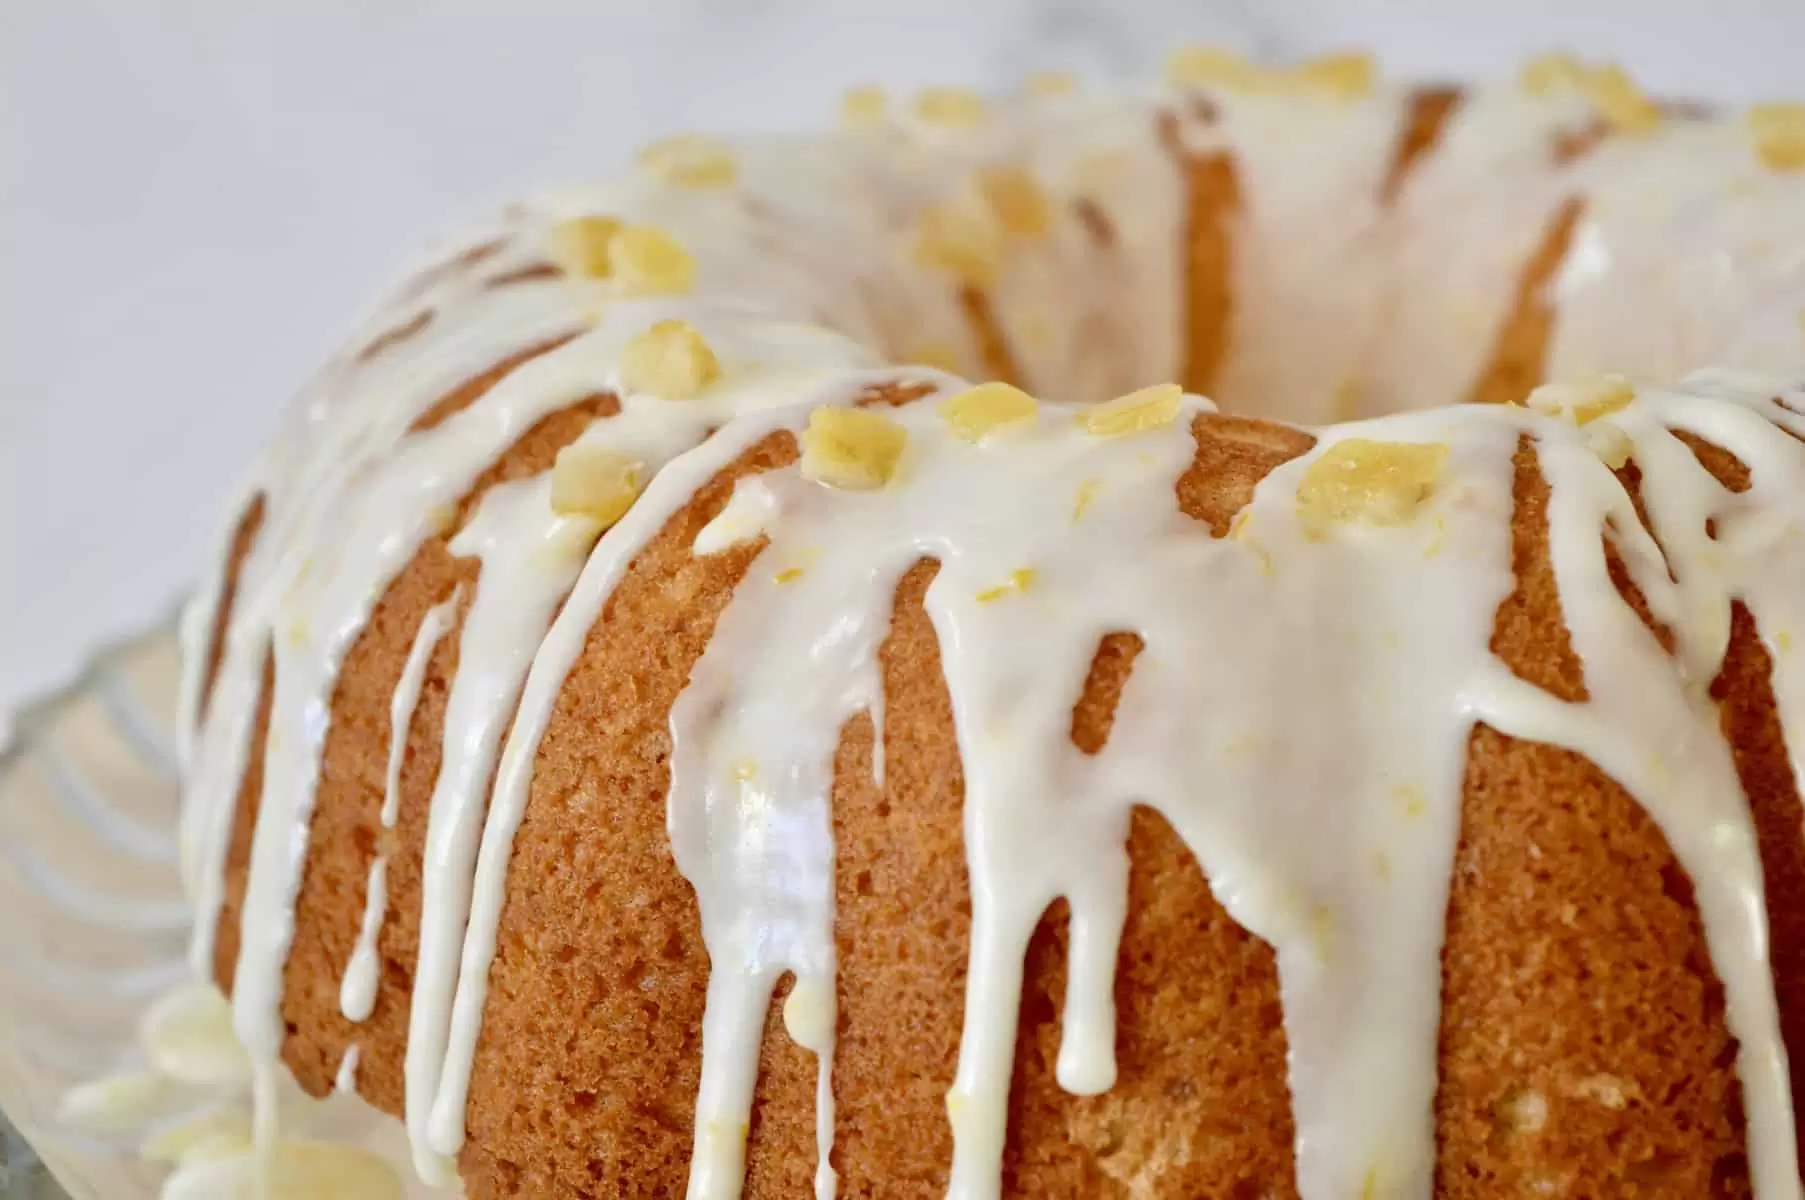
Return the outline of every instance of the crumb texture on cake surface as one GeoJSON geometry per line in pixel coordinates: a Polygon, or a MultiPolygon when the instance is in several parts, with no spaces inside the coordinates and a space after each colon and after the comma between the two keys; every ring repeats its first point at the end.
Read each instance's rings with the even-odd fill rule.
{"type": "Polygon", "coordinates": [[[1540,59],[1519,83],[1433,90],[1386,81],[1359,55],[1274,69],[1193,51],[1144,96],[1038,85],[1011,99],[934,89],[911,104],[861,90],[836,133],[755,141],[686,135],[650,146],[625,180],[525,202],[432,258],[311,385],[237,511],[189,619],[183,863],[198,915],[193,964],[225,992],[264,1096],[281,1070],[317,1096],[345,1083],[405,1125],[415,1169],[477,1197],[1076,1196],[1080,1197],[1799,1196],[1797,1089],[1805,1061],[1805,825],[1796,778],[1805,683],[1805,276],[1771,251],[1804,235],[1805,190],[1782,105],[1744,116],[1665,113],[1612,68],[1540,59]]]}

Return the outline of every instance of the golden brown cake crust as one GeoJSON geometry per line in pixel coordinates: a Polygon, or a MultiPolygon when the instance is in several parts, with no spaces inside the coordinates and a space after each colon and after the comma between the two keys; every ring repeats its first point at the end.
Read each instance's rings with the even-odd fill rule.
{"type": "Polygon", "coordinates": [[[1412,170],[1437,144],[1447,122],[1463,99],[1461,89],[1450,87],[1426,87],[1418,90],[1412,95],[1400,138],[1380,193],[1382,200],[1388,203],[1394,200],[1412,170]]]}
{"type": "Polygon", "coordinates": [[[1490,360],[1468,400],[1475,403],[1520,403],[1545,377],[1545,362],[1555,318],[1555,306],[1549,288],[1565,257],[1584,208],[1579,199],[1568,199],[1558,211],[1520,275],[1517,295],[1505,325],[1499,332],[1490,360]]]}
{"type": "MultiPolygon", "coordinates": [[[[1723,665],[1710,694],[1719,705],[1724,735],[1731,746],[1740,779],[1751,804],[1763,869],[1772,967],[1784,1042],[1791,1051],[1789,1063],[1793,1096],[1805,1095],[1805,836],[1805,811],[1787,749],[1771,682],[1774,664],[1747,607],[1739,601],[1733,605],[1730,640],[1723,665]]],[[[1720,484],[1740,494],[1751,486],[1747,468],[1732,455],[1689,434],[1681,435],[1720,484]]],[[[1801,1137],[1805,1139],[1805,1119],[1799,1119],[1801,1137]]]]}
{"type": "MultiPolygon", "coordinates": [[[[1739,1096],[1720,988],[1713,974],[1689,882],[1654,823],[1622,788],[1578,754],[1506,737],[1482,726],[1471,737],[1447,926],[1440,1049],[1438,1196],[1477,1197],[1555,1189],[1563,1194],[1736,1196],[1747,1194],[1739,1096]]],[[[1566,700],[1585,698],[1581,666],[1568,643],[1547,546],[1547,490],[1527,444],[1518,453],[1512,560],[1518,586],[1500,609],[1492,650],[1518,675],[1566,700]]],[[[1631,602],[1648,619],[1639,594],[1631,602]]]]}
{"type": "Polygon", "coordinates": [[[1209,395],[1225,357],[1233,326],[1233,224],[1240,212],[1241,198],[1232,158],[1225,154],[1191,156],[1175,145],[1170,151],[1180,155],[1187,176],[1188,216],[1184,245],[1186,256],[1184,310],[1186,314],[1185,356],[1177,380],[1189,390],[1209,395]]]}
{"type": "MultiPolygon", "coordinates": [[[[721,473],[641,552],[595,624],[550,716],[517,838],[470,1091],[462,1169],[472,1197],[662,1197],[681,1194],[689,1166],[707,963],[693,890],[676,870],[665,831],[670,709],[761,542],[698,559],[687,549],[741,476],[794,461],[794,439],[777,433],[721,473]]],[[[1470,740],[1443,958],[1437,1195],[1741,1196],[1749,1190],[1734,1052],[1689,884],[1656,825],[1618,785],[1579,755],[1476,728],[1470,740]]],[[[1028,948],[1005,1164],[1005,1193],[1020,1197],[1295,1196],[1284,1037],[1273,951],[1228,918],[1191,853],[1159,816],[1137,809],[1129,827],[1130,903],[1117,984],[1119,1083],[1103,1097],[1068,1096],[1054,1081],[1067,942],[1063,904],[1047,913],[1028,948]]],[[[959,755],[934,629],[922,604],[936,565],[924,560],[901,579],[882,652],[884,785],[873,783],[873,723],[857,716],[841,731],[833,789],[838,1000],[833,1163],[847,1197],[943,1196],[953,1147],[943,1104],[957,1062],[970,922],[959,755]]],[[[326,1092],[347,1046],[358,1043],[360,1094],[399,1115],[410,990],[418,944],[426,815],[468,591],[432,656],[406,740],[375,1013],[355,1027],[340,1015],[338,990],[362,916],[368,869],[378,845],[392,693],[422,616],[479,571],[447,544],[487,486],[538,471],[613,399],[595,396],[540,422],[506,453],[388,589],[349,656],[335,698],[286,979],[284,1059],[309,1092],[326,1092]]],[[[1749,614],[1738,607],[1724,669],[1713,688],[1760,834],[1783,1029],[1793,1047],[1795,1093],[1804,1078],[1805,840],[1762,645],[1749,614]]],[[[1585,696],[1584,674],[1565,633],[1548,553],[1545,486],[1528,444],[1518,451],[1513,556],[1518,586],[1498,610],[1492,649],[1517,675],[1566,699],[1585,696]]],[[[1187,158],[1186,385],[1207,392],[1232,327],[1232,226],[1241,202],[1232,159],[1187,158]]],[[[770,1010],[748,1147],[748,1197],[805,1195],[815,1171],[815,1058],[791,1042],[780,1019],[784,980],[770,1010]]],[[[1176,505],[1219,538],[1266,473],[1312,445],[1307,433],[1258,420],[1212,415],[1196,419],[1197,459],[1178,483],[1176,505]]],[[[1546,292],[1582,214],[1574,202],[1546,230],[1476,398],[1515,401],[1540,379],[1554,314],[1546,292]]],[[[266,669],[253,747],[232,827],[214,976],[230,989],[272,686],[266,669]]],[[[1072,742],[1092,754],[1106,742],[1141,643],[1127,631],[1103,639],[1072,717],[1072,742]]],[[[1393,167],[1396,179],[1433,143],[1458,96],[1421,93],[1393,167]]],[[[460,409],[552,341],[520,353],[441,399],[414,426],[425,430],[460,409]]],[[[210,684],[237,572],[261,520],[255,505],[240,518],[206,678],[210,684]]],[[[1707,446],[1700,458],[1726,484],[1747,484],[1740,464],[1707,446]]],[[[1014,372],[992,319],[985,360],[1003,376],[1014,372]]]]}
{"type": "Polygon", "coordinates": [[[961,289],[959,297],[961,309],[976,341],[978,361],[983,367],[983,378],[1003,381],[1018,385],[1024,382],[1025,377],[1000,323],[989,296],[980,288],[968,286],[961,289]]]}
{"type": "Polygon", "coordinates": [[[265,497],[258,493],[245,508],[235,522],[226,557],[226,569],[209,632],[204,666],[198,702],[198,716],[206,712],[225,652],[226,637],[235,607],[237,578],[261,528],[265,509],[265,497]]]}
{"type": "MultiPolygon", "coordinates": [[[[698,560],[686,548],[741,474],[789,462],[795,445],[780,433],[706,487],[641,554],[595,626],[547,727],[515,853],[471,1094],[464,1168],[473,1196],[661,1196],[680,1191],[687,1169],[706,960],[692,891],[676,871],[663,830],[669,708],[757,545],[698,560]]],[[[1485,1196],[1555,1178],[1608,1195],[1746,1195],[1732,1049],[1689,888],[1655,826],[1623,791],[1579,757],[1478,729],[1472,739],[1444,965],[1438,1189],[1447,1196],[1485,1196]]],[[[1273,955],[1222,913],[1191,855],[1158,817],[1137,813],[1130,838],[1133,893],[1118,982],[1120,1083],[1103,1098],[1069,1097],[1051,1079],[1063,978],[1064,915],[1050,912],[1029,950],[1007,1163],[1009,1195],[1291,1195],[1291,1131],[1273,955]]],[[[969,919],[956,744],[932,627],[920,606],[933,564],[905,576],[883,653],[886,787],[871,784],[869,721],[850,722],[838,753],[834,801],[841,1003],[834,1161],[847,1196],[940,1195],[951,1155],[943,1101],[956,1058],[969,919]]],[[[418,866],[444,691],[456,665],[454,636],[439,644],[410,737],[376,1016],[356,1030],[339,1016],[337,991],[362,909],[362,884],[375,843],[387,698],[418,621],[473,566],[434,544],[392,586],[365,636],[369,659],[341,684],[288,978],[286,1059],[308,1090],[324,1091],[352,1034],[362,1048],[361,1091],[376,1105],[399,1113],[401,1053],[419,902],[418,866]]],[[[1583,695],[1546,563],[1545,492],[1527,449],[1519,462],[1515,592],[1501,609],[1493,648],[1515,671],[1562,696],[1583,695]]],[[[784,1035],[774,1004],[750,1145],[749,1196],[793,1195],[814,1173],[814,1061],[784,1035]]],[[[1198,417],[1198,459],[1179,484],[1178,505],[1220,535],[1266,471],[1309,446],[1307,434],[1239,417],[1198,417]]],[[[1117,637],[1102,646],[1072,724],[1080,748],[1101,746],[1136,646],[1117,637]]],[[[1718,686],[1731,732],[1772,717],[1772,701],[1736,684],[1749,663],[1735,656],[1718,686]]],[[[241,811],[220,938],[221,980],[234,954],[248,826],[241,811]]],[[[542,466],[570,432],[551,419],[509,452],[494,478],[542,466]]]]}

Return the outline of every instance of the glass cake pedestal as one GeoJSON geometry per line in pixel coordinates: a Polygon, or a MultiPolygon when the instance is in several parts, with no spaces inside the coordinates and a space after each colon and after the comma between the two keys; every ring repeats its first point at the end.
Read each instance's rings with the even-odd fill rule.
{"type": "Polygon", "coordinates": [[[174,730],[178,657],[173,630],[165,626],[103,651],[75,683],[20,714],[13,743],[0,752],[0,1200],[127,1200],[155,1195],[165,1169],[141,1159],[134,1148],[142,1130],[78,1131],[58,1115],[65,1095],[75,1085],[142,1067],[137,1022],[151,1000],[186,979],[184,951],[189,921],[178,871],[178,793],[174,730]]]}

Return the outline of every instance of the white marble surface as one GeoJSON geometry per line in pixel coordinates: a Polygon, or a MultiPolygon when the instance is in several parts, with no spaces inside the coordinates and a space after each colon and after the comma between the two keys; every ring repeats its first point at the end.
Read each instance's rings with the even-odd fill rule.
{"type": "Polygon", "coordinates": [[[668,0],[664,2],[356,0],[229,4],[221,0],[0,0],[0,733],[10,707],[70,672],[95,642],[158,618],[197,572],[221,522],[220,505],[290,391],[423,238],[521,188],[607,170],[649,135],[685,127],[776,127],[819,121],[850,83],[1000,82],[1034,66],[1074,67],[1096,76],[1148,72],[1177,40],[1218,40],[1280,55],[1368,45],[1404,74],[1505,74],[1530,51],[1560,44],[1615,54],[1652,87],[1674,95],[1738,98],[1805,93],[1796,64],[1805,29],[1802,0],[1720,0],[1708,6],[1625,0],[1581,5],[1544,0],[1247,0],[1241,5],[1179,0],[927,0],[880,4],[835,0],[668,0]]]}

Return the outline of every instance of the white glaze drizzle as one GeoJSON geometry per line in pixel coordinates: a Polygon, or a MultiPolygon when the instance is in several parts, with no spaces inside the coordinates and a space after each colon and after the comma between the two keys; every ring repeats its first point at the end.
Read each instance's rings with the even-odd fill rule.
{"type": "MultiPolygon", "coordinates": [[[[266,655],[274,654],[313,663],[311,692],[292,677],[287,699],[317,713],[308,738],[301,739],[290,776],[271,769],[258,820],[271,831],[257,841],[275,861],[284,855],[282,821],[304,831],[314,782],[308,755],[323,739],[334,669],[379,592],[431,529],[440,512],[520,429],[510,425],[527,414],[491,402],[504,438],[496,438],[473,407],[422,438],[409,439],[411,471],[374,471],[431,403],[491,364],[525,348],[570,333],[581,321],[567,289],[553,286],[500,291],[479,312],[436,316],[425,335],[404,341],[347,377],[329,369],[306,395],[263,472],[267,518],[240,572],[234,615],[191,773],[182,832],[197,914],[191,957],[198,970],[208,969],[238,786],[248,759],[266,655]],[[339,580],[333,595],[347,607],[336,630],[320,619],[327,572],[339,580]],[[320,646],[328,652],[316,662],[305,639],[272,637],[272,633],[327,634],[320,646]],[[361,515],[372,540],[359,547],[335,539],[351,532],[361,515]],[[362,558],[344,565],[363,572],[363,579],[330,568],[339,549],[362,558]],[[414,490],[413,471],[423,468],[437,486],[414,490]],[[359,494],[383,486],[390,496],[359,494]]],[[[287,950],[286,910],[298,881],[299,860],[285,872],[259,872],[274,923],[256,971],[266,980],[287,950]]],[[[571,399],[554,387],[516,395],[547,408],[571,399]]]]}
{"type": "Polygon", "coordinates": [[[416,466],[372,474],[352,485],[340,501],[347,509],[333,539],[302,560],[275,606],[275,682],[262,793],[252,847],[252,868],[247,878],[244,928],[234,986],[235,1019],[251,1053],[274,1055],[282,1035],[279,1007],[282,971],[293,930],[293,915],[337,667],[366,622],[375,601],[423,540],[441,528],[448,510],[481,470],[538,416],[575,401],[593,386],[578,353],[538,359],[520,368],[470,407],[396,445],[391,463],[418,458],[416,466]]]}
{"type": "MultiPolygon", "coordinates": [[[[538,650],[524,687],[498,770],[475,866],[473,896],[456,984],[455,1006],[443,1057],[444,1070],[431,1101],[430,1116],[423,1122],[409,1121],[417,1150],[449,1158],[462,1146],[470,1068],[474,1058],[514,834],[524,812],[535,754],[562,686],[606,600],[636,554],[707,480],[769,433],[786,427],[785,411],[754,412],[729,423],[697,448],[672,456],[628,515],[601,539],[538,650]]],[[[836,377],[821,394],[849,399],[864,388],[865,376],[836,377]]],[[[892,379],[893,375],[870,376],[869,382],[892,379]]],[[[794,399],[788,388],[778,393],[794,399]]]]}
{"type": "Polygon", "coordinates": [[[1613,371],[1647,382],[1675,379],[1707,362],[1784,372],[1796,367],[1805,349],[1805,243],[1798,235],[1805,211],[1805,173],[1776,174],[1759,160],[1747,131],[1732,121],[1673,121],[1647,137],[1606,142],[1572,168],[1585,200],[1584,214],[1553,290],[1562,314],[1549,347],[1548,370],[1558,378],[1613,371]]]}
{"type": "MultiPolygon", "coordinates": [[[[1081,436],[1053,409],[1037,432],[992,448],[951,442],[923,399],[896,414],[915,435],[903,483],[871,496],[829,496],[787,471],[770,473],[761,525],[773,540],[733,599],[673,718],[671,829],[680,867],[698,889],[712,964],[691,1195],[737,1196],[762,1017],[781,973],[797,973],[785,1025],[820,1058],[817,1195],[832,1195],[832,846],[824,803],[839,726],[860,710],[882,719],[872,664],[896,580],[922,554],[942,561],[931,595],[965,763],[974,914],[971,979],[954,1101],[954,1194],[996,1194],[1023,948],[1047,902],[1072,903],[1072,961],[1058,1080],[1084,1093],[1113,1083],[1111,976],[1125,899],[1126,856],[1076,852],[1121,843],[1130,801],[1158,807],[1193,848],[1232,916],[1278,948],[1305,1196],[1428,1194],[1440,936],[1466,732],[1474,720],[1578,748],[1632,788],[1691,871],[1737,1039],[1758,1195],[1799,1194],[1751,829],[1721,736],[1603,579],[1597,534],[1607,520],[1658,614],[1687,626],[1679,656],[1695,684],[1721,655],[1729,596],[1746,600],[1768,639],[1790,749],[1805,687],[1780,635],[1797,630],[1805,558],[1776,550],[1776,511],[1794,515],[1804,490],[1785,411],[1720,376],[1621,415],[1654,492],[1679,479],[1656,524],[1677,582],[1667,586],[1583,438],[1523,413],[1438,413],[1320,431],[1317,452],[1353,433],[1454,447],[1434,540],[1419,527],[1310,543],[1288,508],[1303,458],[1263,481],[1237,541],[1213,541],[1172,512],[1171,484],[1191,453],[1183,427],[1110,444],[1081,436]],[[1509,452],[1524,429],[1542,441],[1563,599],[1593,699],[1563,706],[1503,673],[1485,649],[1493,610],[1508,584],[1509,452]],[[1197,733],[1251,701],[1225,681],[1267,676],[1324,683],[1311,744],[1265,754],[1197,733]],[[1090,760],[1069,746],[1068,715],[1098,637],[1125,628],[1145,638],[1110,746],[1090,760]],[[1665,425],[1715,430],[1758,475],[1748,496],[1731,502],[1680,465],[1665,425]],[[1334,703],[1355,676],[1432,737],[1404,738],[1334,703]],[[1704,505],[1755,529],[1732,571],[1702,538],[1704,505]],[[1394,838],[1386,887],[1350,872],[1346,848],[1394,838]],[[822,551],[779,604],[767,564],[786,549],[822,551]],[[1055,480],[1102,479],[1097,509],[1076,525],[1055,480]],[[1281,636],[1307,615],[1344,643],[1304,655],[1281,636]],[[1699,747],[1665,776],[1635,756],[1651,743],[1699,747]],[[989,606],[976,593],[1031,564],[1036,585],[989,606]],[[732,755],[758,758],[757,804],[737,804],[732,755]],[[1212,693],[1170,663],[1238,660],[1212,693]],[[1322,823],[1325,792],[1343,801],[1335,839],[1284,836],[1322,823]],[[704,831],[781,839],[786,853],[748,861],[744,843],[704,831]],[[1050,802],[1087,837],[1062,844],[1042,815],[1050,802]],[[1398,781],[1421,791],[1412,822],[1397,820],[1398,781]],[[731,697],[719,727],[699,728],[708,696],[731,697]],[[1393,630],[1387,612],[1405,604],[1428,615],[1393,630]],[[1377,1061],[1389,1083],[1377,1099],[1362,1090],[1377,1061]]],[[[891,123],[871,133],[736,146],[740,187],[691,193],[645,180],[547,198],[468,241],[501,245],[486,261],[434,271],[371,321],[353,348],[427,310],[425,328],[364,362],[348,352],[325,370],[256,480],[267,520],[243,566],[214,697],[194,738],[183,857],[197,912],[196,967],[210,967],[229,836],[267,652],[277,676],[235,982],[235,1024],[270,1095],[280,1046],[280,985],[337,669],[383,591],[482,471],[537,419],[595,391],[620,390],[616,362],[627,337],[667,315],[691,322],[720,353],[727,380],[686,405],[629,395],[583,439],[633,453],[658,473],[636,507],[598,542],[550,516],[545,477],[493,487],[451,548],[485,564],[464,630],[428,827],[422,939],[407,1049],[407,1124],[418,1168],[443,1179],[458,1148],[514,833],[526,808],[534,758],[568,671],[630,560],[703,483],[762,437],[886,381],[951,378],[871,369],[926,340],[975,362],[957,281],[913,262],[914,220],[991,161],[1029,163],[1060,202],[1046,240],[1009,256],[991,296],[1029,386],[1083,398],[1172,375],[1182,344],[1182,175],[1152,129],[1167,96],[1003,108],[973,133],[891,123]],[[698,259],[696,290],[677,300],[633,300],[591,281],[485,285],[536,261],[551,220],[592,210],[669,227],[698,259]],[[434,400],[513,352],[577,333],[432,429],[409,431],[434,400]],[[1118,234],[1109,253],[1082,238],[1071,200],[1093,200],[1118,234]],[[523,589],[513,568],[541,541],[565,549],[523,589]]],[[[1802,183],[1756,171],[1728,125],[1699,121],[1572,168],[1533,168],[1535,146],[1574,110],[1483,89],[1468,98],[1389,214],[1369,200],[1396,144],[1403,93],[1384,87],[1369,99],[1303,103],[1224,96],[1217,124],[1181,117],[1185,145],[1233,153],[1248,214],[1236,231],[1238,305],[1222,393],[1232,408],[1321,418],[1346,379],[1381,382],[1380,406],[1434,404],[1476,373],[1503,317],[1502,288],[1562,197],[1583,190],[1589,220],[1563,274],[1551,361],[1658,377],[1705,358],[1790,368],[1805,356],[1779,332],[1805,292],[1805,265],[1759,257],[1794,244],[1802,183]],[[1695,280],[1653,270],[1677,236],[1725,271],[1700,304],[1660,309],[1656,299],[1695,280]],[[1416,389],[1408,355],[1421,328],[1374,315],[1459,310],[1460,333],[1416,389]],[[1466,219],[1439,197],[1520,189],[1479,225],[1501,236],[1432,236],[1466,219]],[[1393,253],[1421,233],[1423,243],[1476,256],[1438,273],[1393,253]],[[1691,168],[1701,147],[1741,164],[1728,177],[1691,168]],[[1653,209],[1620,199],[1650,192],[1684,201],[1653,209]],[[1300,319],[1320,353],[1296,354],[1300,319]]],[[[1264,728],[1297,727],[1298,697],[1275,692],[1264,728]]],[[[190,611],[191,672],[219,593],[190,611]]]]}
{"type": "Polygon", "coordinates": [[[1366,103],[1349,105],[1332,99],[1217,91],[1211,94],[1222,115],[1194,152],[1224,148],[1233,153],[1242,208],[1234,228],[1230,349],[1214,387],[1214,397],[1229,411],[1266,413],[1287,420],[1316,424],[1350,414],[1337,411],[1338,398],[1378,332],[1392,284],[1384,256],[1382,186],[1390,167],[1408,93],[1387,87],[1366,103]]]}
{"type": "Polygon", "coordinates": [[[1556,162],[1557,140],[1581,132],[1593,118],[1582,97],[1566,91],[1540,97],[1489,88],[1464,95],[1447,121],[1433,152],[1417,164],[1400,188],[1383,233],[1388,278],[1380,333],[1360,378],[1352,416],[1414,410],[1468,399],[1491,359],[1499,334],[1516,303],[1522,272],[1576,187],[1573,170],[1556,162]]]}
{"type": "MultiPolygon", "coordinates": [[[[399,813],[401,773],[405,760],[410,728],[432,654],[440,639],[454,625],[461,588],[445,601],[428,610],[416,633],[390,705],[390,736],[383,803],[380,813],[381,828],[387,833],[395,828],[399,813]]],[[[367,1020],[374,1008],[380,971],[378,942],[387,906],[387,844],[379,846],[367,876],[365,906],[358,937],[341,982],[340,1005],[343,1016],[355,1022],[367,1020]]]]}
{"type": "MultiPolygon", "coordinates": [[[[177,759],[183,773],[192,772],[204,698],[202,694],[209,660],[210,641],[221,605],[225,602],[227,563],[221,556],[210,563],[206,574],[191,597],[183,604],[178,623],[178,634],[182,656],[182,665],[176,700],[175,727],[177,759]]],[[[249,496],[241,495],[231,509],[234,527],[251,502],[249,496]]],[[[183,861],[182,868],[185,883],[193,877],[193,864],[183,861]]],[[[216,540],[229,543],[230,531],[222,532],[216,540]]],[[[186,855],[190,844],[184,840],[182,848],[186,855]]]]}
{"type": "MultiPolygon", "coordinates": [[[[545,474],[490,488],[472,519],[450,543],[453,554],[481,559],[483,571],[504,582],[501,587],[477,587],[459,638],[459,664],[447,702],[443,739],[446,752],[430,802],[423,867],[420,949],[410,1012],[406,1060],[408,1104],[434,1088],[460,941],[462,937],[481,816],[508,717],[537,647],[600,529],[591,518],[554,515],[550,502],[550,475],[545,474]]],[[[435,1182],[449,1180],[448,1172],[427,1176],[429,1160],[416,1156],[424,1175],[435,1182]]]]}
{"type": "MultiPolygon", "coordinates": [[[[1061,413],[1001,449],[969,447],[950,438],[925,401],[905,411],[915,464],[903,486],[872,497],[828,495],[791,474],[762,480],[780,496],[772,543],[742,583],[673,714],[672,829],[681,867],[698,888],[710,943],[774,956],[740,967],[749,996],[709,995],[745,1021],[761,1020],[772,982],[786,968],[811,981],[831,952],[831,878],[823,777],[842,723],[876,687],[874,660],[897,579],[921,555],[942,559],[929,599],[960,731],[974,887],[973,963],[959,1078],[951,1098],[957,1141],[954,1194],[993,1194],[999,1172],[1022,952],[1044,907],[1061,894],[1073,901],[1073,970],[1058,1077],[1072,1091],[1106,1091],[1114,1079],[1111,977],[1125,899],[1126,857],[1097,850],[1124,837],[1129,798],[1155,799],[1158,780],[1233,778],[1244,728],[1202,741],[1158,714],[1222,711],[1192,694],[1159,693],[1138,668],[1121,720],[1155,741],[1090,762],[1068,743],[1069,715],[1098,639],[1119,628],[1141,631],[1165,662],[1236,661],[1235,652],[1200,631],[1228,632],[1228,623],[1198,618],[1214,603],[1243,607],[1267,559],[1239,543],[1215,542],[1170,513],[1173,479],[1191,460],[1189,433],[1097,443],[1061,413]],[[1027,592],[985,603],[976,599],[1018,564],[1037,572],[1027,592]],[[1074,525],[1071,491],[1079,477],[1102,482],[1096,507],[1074,525]],[[777,583],[779,569],[810,547],[822,547],[799,578],[777,583]],[[709,923],[714,911],[739,920],[729,937],[709,923]],[[734,788],[758,788],[760,803],[732,803],[734,788]],[[719,866],[694,866],[699,847],[713,847],[719,866]],[[985,500],[1001,493],[1015,502],[1001,512],[985,500]],[[1048,664],[1052,645],[1080,651],[1048,664]],[[758,763],[751,780],[735,780],[748,759],[758,763]],[[1086,588],[1091,573],[1110,579],[1107,588],[1086,588]]],[[[1455,828],[1464,737],[1424,739],[1435,763],[1364,761],[1352,736],[1331,744],[1351,754],[1342,769],[1375,791],[1366,806],[1396,815],[1395,780],[1427,778],[1434,818],[1414,822],[1427,846],[1389,844],[1421,885],[1387,893],[1385,910],[1363,920],[1349,897],[1286,896],[1275,913],[1271,874],[1199,846],[1217,884],[1238,917],[1279,946],[1291,1002],[1333,1013],[1366,988],[1408,972],[1404,963],[1358,971],[1411,944],[1394,933],[1410,913],[1439,912],[1455,828]],[[1340,974],[1317,962],[1315,908],[1332,908],[1373,941],[1345,950],[1340,974]]],[[[1485,658],[1492,610],[1508,589],[1509,437],[1491,439],[1493,495],[1450,501],[1449,520],[1491,526],[1492,551],[1441,555],[1453,629],[1414,654],[1370,636],[1356,663],[1314,659],[1330,681],[1343,669],[1375,686],[1422,693],[1404,727],[1466,726],[1456,700],[1459,664],[1485,658]],[[1450,683],[1411,689],[1438,662],[1450,683]],[[1476,588],[1489,603],[1463,603],[1476,588]]],[[[1325,1018],[1322,1038],[1300,1044],[1293,1024],[1301,1145],[1316,1153],[1318,1126],[1340,1130],[1365,1155],[1379,1139],[1347,1127],[1347,1095],[1308,1104],[1311,1079],[1367,1089],[1370,1078],[1333,1060],[1348,1052],[1417,1063],[1415,1095],[1402,1101],[1406,1119],[1425,1109],[1434,1084],[1434,1020],[1400,1021],[1395,993],[1383,1020],[1357,1038],[1325,1018]]],[[[1431,533],[1419,530],[1394,557],[1354,556],[1333,577],[1291,571],[1290,621],[1273,623],[1273,642],[1240,643],[1249,663],[1277,656],[1279,635],[1334,600],[1359,614],[1397,608],[1349,602],[1359,583],[1406,592],[1423,586],[1420,570],[1394,570],[1404,554],[1413,566],[1431,533]]],[[[1267,813],[1274,826],[1230,839],[1272,851],[1301,816],[1284,799],[1313,810],[1323,792],[1294,784],[1331,768],[1326,757],[1266,763],[1299,775],[1224,785],[1217,814],[1176,821],[1182,832],[1231,829],[1236,814],[1267,813]]],[[[706,1077],[697,1128],[733,1130],[749,1101],[758,1041],[741,1037],[718,1059],[732,1102],[715,1109],[706,1077]]],[[[712,1181],[738,1177],[734,1155],[702,1138],[692,1195],[732,1194],[712,1181]]],[[[1325,837],[1316,890],[1346,892],[1344,838],[1325,837]]],[[[1416,966],[1439,964],[1439,917],[1415,944],[1416,966]]],[[[1439,973],[1432,969],[1415,1011],[1436,1011],[1439,973]]],[[[1289,514],[1282,475],[1271,484],[1273,512],[1289,514]]],[[[1265,513],[1257,506],[1247,536],[1265,543],[1265,513]]],[[[1223,691],[1250,672],[1223,670],[1223,691]]],[[[714,980],[739,961],[715,959],[714,980]]],[[[1367,1104],[1377,1123],[1397,1115],[1367,1104]]]]}

